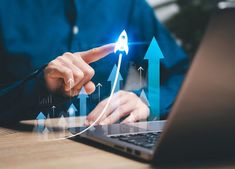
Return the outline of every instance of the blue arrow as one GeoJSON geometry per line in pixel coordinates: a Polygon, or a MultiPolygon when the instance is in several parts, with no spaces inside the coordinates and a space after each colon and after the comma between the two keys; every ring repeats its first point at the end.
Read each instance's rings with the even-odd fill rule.
{"type": "Polygon", "coordinates": [[[36,131],[38,132],[42,132],[44,130],[45,126],[45,121],[46,117],[41,111],[37,116],[36,118],[37,122],[36,131]]]}
{"type": "Polygon", "coordinates": [[[147,51],[144,58],[148,60],[148,98],[150,106],[151,112],[150,119],[152,119],[157,118],[159,121],[160,117],[160,59],[164,58],[164,57],[160,48],[155,38],[154,36],[147,51]]]}
{"type": "Polygon", "coordinates": [[[36,118],[38,120],[45,120],[46,118],[46,117],[41,111],[36,118]]]}
{"type": "Polygon", "coordinates": [[[74,128],[73,129],[73,130],[70,128],[74,127],[74,125],[76,124],[76,120],[75,115],[76,117],[76,112],[78,111],[74,104],[72,103],[68,109],[67,111],[69,114],[68,123],[69,127],[69,131],[71,132],[75,131],[74,130],[74,128]]]}
{"type": "Polygon", "coordinates": [[[73,103],[72,103],[68,109],[67,112],[69,113],[69,117],[73,117],[76,116],[76,112],[78,111],[76,107],[75,107],[73,103]]]}
{"type": "Polygon", "coordinates": [[[87,114],[87,100],[88,96],[84,88],[85,87],[83,87],[80,92],[78,97],[76,98],[80,99],[80,116],[86,116],[87,114]]]}
{"type": "MultiPolygon", "coordinates": [[[[113,87],[114,82],[117,69],[117,68],[116,64],[115,64],[112,70],[108,79],[109,82],[110,80],[111,84],[111,90],[113,87]]],[[[119,91],[120,89],[120,81],[124,80],[123,79],[120,73],[119,73],[117,82],[116,87],[114,91],[115,92],[119,91]]]]}

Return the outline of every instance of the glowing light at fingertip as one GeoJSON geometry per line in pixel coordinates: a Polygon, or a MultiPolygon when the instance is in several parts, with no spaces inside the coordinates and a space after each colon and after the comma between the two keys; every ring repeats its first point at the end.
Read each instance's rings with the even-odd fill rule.
{"type": "MultiPolygon", "coordinates": [[[[120,72],[121,65],[123,53],[119,53],[119,56],[117,68],[113,85],[111,90],[110,97],[109,95],[108,100],[104,108],[101,112],[100,114],[95,121],[86,128],[79,132],[75,134],[72,133],[72,135],[63,137],[64,138],[58,138],[47,140],[50,141],[56,141],[60,140],[67,139],[77,136],[87,131],[96,125],[97,123],[102,117],[105,113],[107,109],[110,104],[112,98],[117,84],[119,72],[120,72]]],[[[125,52],[126,56],[127,55],[129,51],[128,44],[128,39],[127,34],[125,30],[123,30],[118,39],[116,43],[115,44],[114,53],[118,52],[117,51],[121,52],[125,52]]]]}
{"type": "Polygon", "coordinates": [[[115,44],[114,53],[118,52],[116,51],[125,52],[126,54],[127,55],[129,51],[128,42],[128,38],[127,34],[125,30],[123,30],[118,39],[116,43],[115,44]]]}

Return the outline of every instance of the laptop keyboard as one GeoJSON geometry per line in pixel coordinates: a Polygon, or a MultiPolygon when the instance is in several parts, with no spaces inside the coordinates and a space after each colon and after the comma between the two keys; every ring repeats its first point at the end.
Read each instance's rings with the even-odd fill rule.
{"type": "Polygon", "coordinates": [[[150,132],[148,133],[142,133],[130,134],[120,135],[110,136],[111,138],[120,140],[121,141],[127,142],[128,143],[133,144],[137,146],[140,146],[145,148],[152,149],[156,143],[156,142],[160,136],[161,132],[150,132]]]}

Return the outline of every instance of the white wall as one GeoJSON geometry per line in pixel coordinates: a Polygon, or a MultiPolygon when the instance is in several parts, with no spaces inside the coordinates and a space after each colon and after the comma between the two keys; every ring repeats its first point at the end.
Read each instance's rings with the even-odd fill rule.
{"type": "Polygon", "coordinates": [[[179,12],[179,8],[177,4],[173,2],[174,0],[147,0],[147,1],[150,5],[151,6],[156,6],[164,4],[165,3],[172,2],[174,3],[170,4],[164,7],[157,9],[155,9],[155,13],[159,20],[163,21],[163,22],[165,21],[175,14],[179,12]]]}

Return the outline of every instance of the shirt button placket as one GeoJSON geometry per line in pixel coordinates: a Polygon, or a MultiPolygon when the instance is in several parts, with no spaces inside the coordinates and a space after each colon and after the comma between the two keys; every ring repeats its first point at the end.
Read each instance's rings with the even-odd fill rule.
{"type": "Polygon", "coordinates": [[[80,51],[79,50],[79,36],[78,38],[79,31],[79,27],[76,25],[75,24],[72,28],[72,35],[73,33],[72,42],[71,51],[74,52],[80,51]]]}
{"type": "Polygon", "coordinates": [[[77,35],[79,32],[79,27],[76,25],[74,25],[73,28],[73,35],[77,35]]]}

